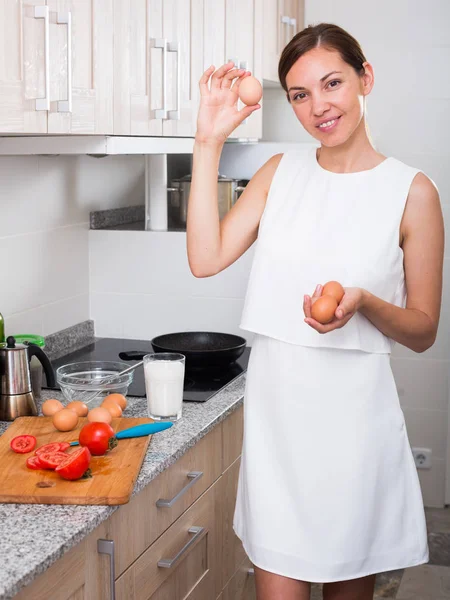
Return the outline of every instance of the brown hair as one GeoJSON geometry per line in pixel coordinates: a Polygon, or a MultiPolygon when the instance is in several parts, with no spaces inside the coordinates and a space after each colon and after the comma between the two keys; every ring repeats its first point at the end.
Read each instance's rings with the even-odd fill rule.
{"type": "Polygon", "coordinates": [[[287,94],[286,76],[293,65],[300,57],[310,50],[318,47],[322,47],[339,52],[342,59],[353,68],[358,75],[364,74],[363,62],[367,62],[360,45],[357,40],[346,31],[337,25],[328,23],[321,23],[317,25],[310,25],[295,35],[282,51],[278,67],[278,74],[281,85],[287,94]]]}

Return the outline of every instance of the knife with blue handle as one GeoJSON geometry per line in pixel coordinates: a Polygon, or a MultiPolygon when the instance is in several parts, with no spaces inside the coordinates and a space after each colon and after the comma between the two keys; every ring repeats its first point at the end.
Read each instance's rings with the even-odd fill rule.
{"type": "MultiPolygon", "coordinates": [[[[119,431],[114,435],[118,440],[122,439],[146,436],[165,430],[171,427],[173,423],[168,421],[166,422],[160,422],[148,423],[139,425],[119,431]]],[[[69,444],[73,446],[79,445],[79,441],[74,441],[69,444]]]]}

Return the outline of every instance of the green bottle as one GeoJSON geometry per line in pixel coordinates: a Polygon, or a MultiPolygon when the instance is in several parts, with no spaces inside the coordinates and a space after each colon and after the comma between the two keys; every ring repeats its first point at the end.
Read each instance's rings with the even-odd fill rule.
{"type": "Polygon", "coordinates": [[[2,315],[0,312],[0,343],[6,342],[5,341],[4,322],[4,320],[2,315]]]}

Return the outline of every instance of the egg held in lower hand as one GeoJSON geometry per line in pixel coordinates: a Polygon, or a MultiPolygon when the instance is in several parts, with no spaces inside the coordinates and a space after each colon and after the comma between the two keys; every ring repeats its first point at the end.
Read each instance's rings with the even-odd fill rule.
{"type": "Polygon", "coordinates": [[[332,296],[327,294],[314,299],[311,308],[311,317],[317,321],[322,324],[326,324],[332,321],[334,317],[338,304],[336,298],[332,296]]]}

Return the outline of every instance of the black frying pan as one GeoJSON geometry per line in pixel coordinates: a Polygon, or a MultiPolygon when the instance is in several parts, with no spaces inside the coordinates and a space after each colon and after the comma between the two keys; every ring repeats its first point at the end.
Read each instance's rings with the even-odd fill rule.
{"type": "MultiPolygon", "coordinates": [[[[199,369],[207,367],[224,367],[237,360],[244,352],[246,345],[246,339],[240,336],[226,333],[194,331],[164,334],[153,338],[151,342],[154,352],[171,352],[183,354],[186,358],[185,369],[199,369]]],[[[146,352],[130,351],[120,353],[119,357],[123,360],[142,360],[146,352]]]]}

